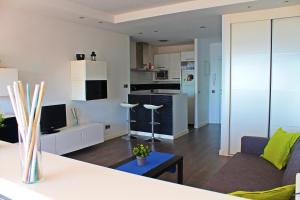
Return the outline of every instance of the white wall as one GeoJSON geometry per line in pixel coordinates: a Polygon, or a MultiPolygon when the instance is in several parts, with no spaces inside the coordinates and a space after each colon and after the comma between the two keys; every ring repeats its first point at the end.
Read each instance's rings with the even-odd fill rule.
{"type": "Polygon", "coordinates": [[[199,38],[195,40],[196,67],[197,78],[196,83],[196,107],[195,124],[195,128],[198,128],[203,126],[209,123],[209,99],[210,65],[210,44],[215,43],[221,42],[221,38],[209,38],[201,39],[203,38],[199,38]]]}
{"type": "MultiPolygon", "coordinates": [[[[119,103],[126,100],[129,89],[123,88],[123,84],[129,84],[129,37],[124,35],[70,22],[26,12],[3,1],[0,8],[0,42],[1,46],[0,51],[0,59],[5,66],[19,68],[19,78],[23,81],[33,84],[42,81],[46,81],[46,92],[44,104],[51,104],[66,103],[70,106],[76,106],[79,110],[80,122],[84,123],[92,121],[103,122],[111,125],[111,129],[106,137],[110,137],[125,133],[125,123],[126,115],[124,110],[120,108],[119,103]],[[95,51],[97,55],[97,60],[102,60],[108,62],[109,94],[109,99],[86,102],[71,102],[70,61],[74,59],[74,55],[79,52],[85,53],[88,59],[91,51],[95,51]]],[[[2,98],[0,104],[8,113],[8,100],[2,98]]],[[[68,116],[69,125],[71,125],[71,115],[68,116]]]]}
{"type": "Polygon", "coordinates": [[[230,119],[230,90],[231,56],[231,23],[238,23],[255,21],[268,20],[298,16],[300,16],[300,6],[291,6],[289,7],[277,8],[273,9],[269,9],[257,11],[248,12],[232,14],[228,14],[223,16],[223,30],[222,42],[223,50],[222,55],[223,53],[222,70],[222,104],[221,113],[222,111],[221,118],[221,142],[220,155],[229,155],[230,139],[230,133],[229,129],[230,119]]]}

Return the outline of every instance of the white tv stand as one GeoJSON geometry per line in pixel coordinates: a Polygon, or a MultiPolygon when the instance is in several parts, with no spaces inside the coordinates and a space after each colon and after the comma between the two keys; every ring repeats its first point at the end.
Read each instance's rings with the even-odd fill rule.
{"type": "Polygon", "coordinates": [[[94,123],[90,124],[79,125],[74,127],[70,127],[62,129],[57,133],[46,135],[41,135],[41,147],[42,151],[44,151],[55,154],[61,155],[75,151],[97,144],[104,142],[104,132],[105,128],[104,124],[98,123],[94,123]]]}

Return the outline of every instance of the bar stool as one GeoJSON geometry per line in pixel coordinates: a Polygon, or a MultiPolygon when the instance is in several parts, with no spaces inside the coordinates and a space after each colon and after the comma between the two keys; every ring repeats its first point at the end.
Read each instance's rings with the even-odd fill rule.
{"type": "Polygon", "coordinates": [[[144,104],[144,107],[147,109],[151,110],[151,120],[150,125],[151,123],[152,137],[149,139],[145,141],[149,142],[153,142],[152,143],[156,142],[160,142],[160,140],[155,138],[154,135],[154,127],[155,125],[159,125],[160,124],[159,122],[155,122],[154,119],[154,111],[158,112],[156,111],[164,106],[162,105],[156,105],[144,104]]]}
{"type": "Polygon", "coordinates": [[[140,104],[133,104],[125,103],[121,103],[120,106],[125,108],[127,109],[128,121],[127,119],[128,125],[128,134],[126,138],[124,139],[136,139],[136,137],[131,135],[131,125],[132,121],[134,123],[137,121],[135,120],[131,120],[130,113],[131,109],[133,112],[134,110],[132,109],[140,104]]]}

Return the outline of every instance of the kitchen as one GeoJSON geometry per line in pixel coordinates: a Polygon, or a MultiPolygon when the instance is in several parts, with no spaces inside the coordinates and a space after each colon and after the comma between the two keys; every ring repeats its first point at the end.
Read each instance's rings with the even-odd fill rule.
{"type": "MultiPolygon", "coordinates": [[[[130,74],[131,84],[131,92],[129,96],[129,103],[144,104],[149,104],[155,102],[156,104],[163,105],[162,109],[156,111],[154,115],[155,121],[160,122],[154,127],[155,137],[166,139],[175,139],[187,133],[188,133],[188,125],[194,125],[195,117],[195,64],[194,41],[183,44],[175,45],[153,45],[142,42],[138,42],[132,39],[131,42],[131,70],[130,74]]],[[[142,105],[137,106],[139,107],[132,109],[130,117],[136,121],[131,123],[131,129],[133,134],[148,136],[151,131],[151,117],[150,112],[142,105]],[[148,112],[148,117],[144,114],[148,112]]]]}

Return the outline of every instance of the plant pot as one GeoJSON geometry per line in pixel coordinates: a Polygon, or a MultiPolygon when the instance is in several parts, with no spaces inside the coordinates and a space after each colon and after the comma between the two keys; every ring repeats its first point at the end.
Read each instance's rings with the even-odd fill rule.
{"type": "Polygon", "coordinates": [[[137,160],[137,165],[140,166],[144,166],[146,162],[146,158],[137,156],[136,158],[137,160]]]}

